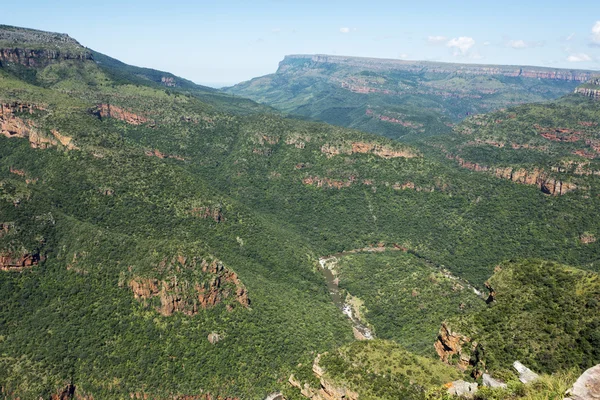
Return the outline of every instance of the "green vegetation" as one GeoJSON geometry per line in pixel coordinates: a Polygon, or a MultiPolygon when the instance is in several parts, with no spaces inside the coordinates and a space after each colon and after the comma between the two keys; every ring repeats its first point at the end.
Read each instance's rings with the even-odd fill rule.
{"type": "Polygon", "coordinates": [[[324,378],[334,384],[359,392],[361,399],[373,400],[378,399],[423,399],[425,391],[451,381],[459,379],[460,375],[455,369],[440,362],[412,354],[393,342],[378,340],[353,343],[336,351],[321,356],[319,364],[325,371],[324,378]]]}
{"type": "Polygon", "coordinates": [[[600,147],[600,134],[598,130],[598,124],[600,120],[600,102],[582,95],[572,95],[553,102],[523,105],[484,115],[480,115],[469,118],[455,128],[455,132],[445,137],[432,138],[423,144],[432,147],[433,152],[441,152],[454,158],[458,157],[468,162],[494,169],[521,169],[529,171],[538,170],[543,171],[545,176],[573,184],[581,190],[589,189],[595,196],[600,165],[598,158],[600,147]]]}
{"type": "Polygon", "coordinates": [[[342,257],[338,263],[340,287],[364,302],[364,317],[373,327],[378,338],[392,339],[414,352],[435,357],[434,349],[432,345],[435,341],[441,324],[445,319],[471,313],[482,308],[486,304],[466,284],[413,255],[402,252],[387,252],[349,255],[342,257]]]}
{"type": "MultiPolygon", "coordinates": [[[[15,109],[0,116],[6,128],[19,131],[0,136],[0,255],[11,271],[0,271],[0,386],[14,398],[48,397],[73,382],[78,392],[98,398],[127,398],[138,392],[157,398],[202,394],[256,398],[287,387],[286,380],[301,365],[310,365],[317,353],[331,352],[352,342],[352,326],[332,303],[317,262],[319,257],[382,242],[410,249],[410,254],[352,256],[342,268],[342,287],[364,301],[368,318],[379,334],[427,355],[426,341],[434,335],[434,326],[447,316],[462,315],[460,301],[476,310],[474,297],[465,290],[452,291],[454,282],[438,275],[441,267],[481,289],[496,264],[512,257],[542,257],[598,272],[598,242],[581,239],[600,236],[600,198],[576,191],[560,197],[547,196],[535,188],[468,171],[409,146],[364,132],[282,117],[250,101],[206,90],[174,77],[175,86],[164,86],[162,79],[170,74],[128,66],[94,53],[96,59],[57,59],[35,68],[0,68],[0,103],[15,109]],[[129,284],[133,278],[179,282],[182,292],[210,287],[209,273],[186,269],[185,260],[218,260],[241,281],[251,301],[247,309],[230,299],[190,314],[161,315],[156,309],[163,293],[136,299],[129,284]],[[432,311],[411,326],[408,320],[423,314],[420,303],[432,311]],[[214,331],[223,337],[213,345],[206,337],[214,331]],[[17,265],[23,257],[36,262],[32,267],[17,265]],[[421,339],[410,338],[417,329],[424,333],[421,339]]],[[[418,375],[447,376],[427,364],[432,362],[398,349],[401,379],[394,381],[382,370],[376,377],[409,395],[423,393],[419,387],[407,387],[409,361],[419,366],[418,375]]],[[[561,367],[581,366],[598,355],[576,342],[576,357],[565,359],[561,367]]]]}
{"type": "Polygon", "coordinates": [[[530,260],[500,264],[489,282],[495,300],[485,309],[464,317],[451,319],[450,324],[451,329],[471,337],[483,348],[483,362],[489,371],[509,370],[514,360],[519,360],[534,371],[552,373],[575,367],[584,370],[598,363],[600,358],[600,278],[598,274],[584,271],[547,261],[530,260]]]}

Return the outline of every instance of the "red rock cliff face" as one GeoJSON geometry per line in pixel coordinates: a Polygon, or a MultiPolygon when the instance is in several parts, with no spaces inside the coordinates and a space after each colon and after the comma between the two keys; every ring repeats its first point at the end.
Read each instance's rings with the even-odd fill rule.
{"type": "Polygon", "coordinates": [[[140,125],[149,121],[145,116],[139,115],[127,110],[117,106],[108,104],[100,104],[93,113],[101,118],[114,118],[125,122],[132,125],[140,125]]]}
{"type": "Polygon", "coordinates": [[[419,156],[415,152],[409,149],[396,149],[386,146],[374,143],[364,142],[352,142],[349,146],[347,145],[338,146],[326,144],[321,147],[321,152],[328,157],[330,157],[341,154],[365,154],[370,153],[386,159],[402,157],[405,158],[413,158],[419,156]]]}
{"type": "Polygon", "coordinates": [[[471,341],[471,338],[452,331],[444,322],[440,329],[437,340],[434,344],[434,347],[441,360],[446,363],[451,364],[453,359],[456,361],[459,368],[464,371],[470,366],[470,360],[472,351],[476,348],[477,343],[471,341]],[[464,351],[468,349],[472,350],[470,352],[464,351]]]}
{"type": "Polygon", "coordinates": [[[28,67],[43,67],[56,62],[67,60],[79,60],[81,61],[94,59],[90,51],[83,51],[76,53],[66,51],[43,49],[11,48],[2,48],[0,51],[0,66],[5,66],[11,64],[19,64],[28,67]]]}
{"type": "Polygon", "coordinates": [[[514,169],[510,167],[503,168],[499,167],[495,168],[467,161],[457,156],[450,156],[449,154],[448,158],[452,158],[458,161],[459,165],[464,168],[479,172],[489,172],[499,178],[510,180],[517,183],[537,186],[544,193],[556,196],[565,194],[578,188],[574,183],[561,181],[548,175],[548,173],[542,169],[536,168],[530,170],[522,169],[514,169]]]}
{"type": "Polygon", "coordinates": [[[72,138],[61,134],[55,130],[51,130],[51,136],[40,133],[33,122],[16,116],[15,113],[27,113],[32,114],[37,110],[45,111],[45,107],[33,104],[16,103],[8,103],[4,104],[0,104],[0,135],[10,138],[24,138],[28,139],[32,148],[37,148],[44,149],[56,146],[60,144],[70,150],[79,149],[73,142],[72,138]]]}
{"type": "MultiPolygon", "coordinates": [[[[157,309],[162,315],[169,316],[178,311],[188,315],[196,315],[200,309],[211,308],[229,299],[233,299],[243,307],[249,307],[250,302],[246,288],[235,273],[224,267],[222,263],[215,260],[210,263],[204,260],[199,264],[186,263],[185,258],[181,257],[183,264],[187,264],[191,268],[201,268],[204,275],[204,280],[197,280],[191,281],[179,279],[174,275],[164,279],[145,278],[135,277],[129,281],[129,285],[136,299],[143,300],[159,297],[160,305],[157,309]]],[[[228,310],[233,309],[233,304],[228,304],[228,310]]]]}
{"type": "Polygon", "coordinates": [[[0,252],[0,271],[18,271],[30,268],[38,264],[41,260],[40,254],[20,253],[22,254],[5,251],[6,252],[0,252]]]}

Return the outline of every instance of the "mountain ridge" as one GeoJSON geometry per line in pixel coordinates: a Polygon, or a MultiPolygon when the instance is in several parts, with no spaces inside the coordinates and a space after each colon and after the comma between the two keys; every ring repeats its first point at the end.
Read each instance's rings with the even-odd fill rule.
{"type": "Polygon", "coordinates": [[[347,65],[355,67],[369,67],[375,70],[384,70],[403,69],[416,71],[428,68],[433,72],[458,72],[476,74],[500,75],[517,77],[522,76],[532,78],[570,80],[584,82],[600,74],[600,70],[596,71],[590,70],[521,65],[474,64],[415,60],[406,60],[383,58],[332,55],[324,54],[289,54],[280,63],[280,67],[290,60],[308,59],[316,63],[326,63],[347,65]],[[457,69],[452,70],[451,65],[457,69]]]}

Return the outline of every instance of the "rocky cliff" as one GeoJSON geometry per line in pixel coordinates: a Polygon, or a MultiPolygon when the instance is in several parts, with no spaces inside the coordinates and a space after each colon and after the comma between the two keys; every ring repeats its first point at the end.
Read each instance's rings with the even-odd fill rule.
{"type": "Polygon", "coordinates": [[[463,371],[467,370],[471,365],[471,357],[477,346],[477,342],[472,341],[472,339],[457,332],[453,332],[449,326],[445,323],[443,323],[440,329],[436,342],[434,343],[434,347],[438,355],[442,361],[449,364],[456,365],[463,371]]]}
{"type": "Polygon", "coordinates": [[[581,94],[585,96],[593,98],[600,101],[600,78],[595,78],[584,84],[575,89],[575,93],[581,94]]]}
{"type": "Polygon", "coordinates": [[[92,60],[93,58],[91,52],[78,53],[66,52],[58,50],[40,49],[14,48],[0,48],[0,67],[7,66],[11,64],[17,64],[28,67],[43,67],[55,62],[67,60],[92,60]]]}
{"type": "Polygon", "coordinates": [[[176,312],[181,312],[188,315],[196,315],[200,309],[208,309],[225,302],[228,310],[233,310],[235,302],[244,307],[249,307],[250,302],[246,288],[235,273],[226,268],[220,261],[216,260],[211,261],[194,259],[188,261],[185,257],[179,256],[175,261],[168,264],[164,261],[160,267],[170,271],[163,279],[134,276],[128,284],[136,299],[143,301],[150,300],[154,298],[158,299],[157,311],[163,315],[168,316],[172,315],[176,312]],[[201,275],[188,277],[176,271],[186,270],[201,270],[201,275]]]}
{"type": "Polygon", "coordinates": [[[30,268],[36,265],[40,262],[42,257],[38,253],[18,252],[5,251],[0,253],[0,271],[19,271],[30,268]]]}
{"type": "Polygon", "coordinates": [[[43,67],[55,62],[67,60],[93,60],[92,53],[66,34],[62,34],[0,25],[0,67],[9,66],[13,63],[27,67],[43,67]]]}
{"type": "Polygon", "coordinates": [[[139,125],[148,122],[148,118],[144,116],[114,105],[108,104],[99,104],[95,110],[92,110],[92,113],[100,118],[112,118],[120,120],[132,125],[139,125]]]}
{"type": "Polygon", "coordinates": [[[45,107],[41,105],[21,103],[16,102],[14,103],[8,103],[0,104],[0,135],[10,138],[24,138],[28,139],[32,148],[37,148],[44,149],[61,145],[70,150],[78,149],[73,142],[72,138],[61,134],[56,130],[51,130],[49,135],[43,133],[31,119],[25,119],[18,115],[23,114],[33,114],[38,111],[46,111],[45,107]]]}
{"type": "Polygon", "coordinates": [[[390,59],[382,59],[325,55],[287,55],[280,64],[278,72],[283,72],[301,63],[305,67],[314,67],[329,64],[351,67],[374,71],[404,71],[416,73],[461,74],[468,75],[499,76],[568,81],[583,82],[588,81],[593,75],[593,71],[559,69],[539,67],[530,67],[508,66],[465,64],[442,63],[423,61],[410,61],[390,59]]]}

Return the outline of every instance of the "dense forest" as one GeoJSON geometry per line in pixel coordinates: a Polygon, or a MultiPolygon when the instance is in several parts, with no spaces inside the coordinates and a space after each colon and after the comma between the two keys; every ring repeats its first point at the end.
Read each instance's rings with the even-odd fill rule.
{"type": "MultiPolygon", "coordinates": [[[[438,141],[415,147],[370,133],[282,116],[268,107],[191,83],[167,73],[130,66],[79,46],[76,42],[41,32],[0,26],[0,47],[43,50],[50,44],[68,46],[41,62],[33,51],[4,52],[0,64],[0,385],[4,398],[49,398],[73,387],[78,398],[263,398],[270,393],[283,390],[290,399],[301,395],[287,382],[291,374],[310,381],[313,362],[320,353],[333,378],[357,386],[366,399],[378,392],[352,363],[374,363],[373,376],[401,393],[419,398],[435,392],[448,379],[472,377],[442,363],[433,348],[442,321],[459,321],[466,335],[471,323],[483,327],[482,343],[518,310],[502,302],[501,279],[510,294],[541,279],[548,288],[534,294],[546,300],[556,289],[581,284],[581,293],[572,302],[566,293],[557,299],[551,314],[533,304],[535,315],[561,327],[575,352],[550,369],[556,355],[533,355],[521,342],[503,353],[502,344],[489,347],[487,366],[504,370],[513,355],[546,373],[578,372],[598,362],[596,329],[598,257],[600,218],[595,176],[575,177],[577,190],[552,195],[536,184],[528,185],[467,168],[444,155],[439,143],[456,143],[477,120],[469,119],[438,141]],[[332,301],[318,259],[339,253],[339,287],[344,294],[356,299],[367,323],[382,341],[355,343],[351,323],[332,301]],[[502,280],[502,271],[489,280],[498,294],[497,304],[485,305],[485,283],[504,260],[537,258],[551,261],[525,261],[504,269],[523,274],[523,280],[502,280]],[[387,373],[380,354],[389,352],[399,369],[387,373]],[[368,248],[397,249],[379,252],[348,252],[368,248]],[[572,326],[572,315],[580,315],[582,322],[572,326]]],[[[589,120],[600,114],[600,103],[577,96],[541,107],[579,107],[589,120]]]]}

